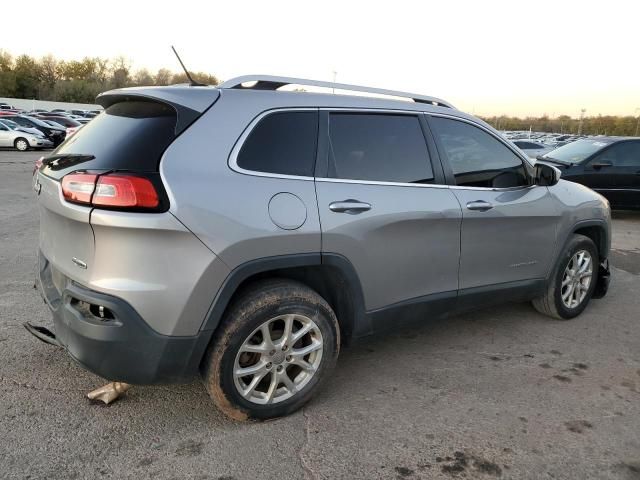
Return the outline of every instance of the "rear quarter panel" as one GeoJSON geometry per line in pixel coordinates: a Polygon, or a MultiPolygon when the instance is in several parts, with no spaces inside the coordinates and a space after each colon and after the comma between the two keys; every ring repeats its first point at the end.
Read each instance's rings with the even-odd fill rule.
{"type": "Polygon", "coordinates": [[[286,254],[320,252],[320,224],[313,180],[274,178],[237,173],[229,167],[228,160],[234,145],[252,119],[262,112],[273,107],[273,102],[260,95],[223,91],[215,105],[168,148],[161,162],[161,173],[170,198],[170,211],[231,269],[249,260],[286,254]],[[289,192],[297,196],[306,206],[306,221],[296,230],[285,230],[275,225],[269,216],[269,201],[280,192],[289,192]]]}

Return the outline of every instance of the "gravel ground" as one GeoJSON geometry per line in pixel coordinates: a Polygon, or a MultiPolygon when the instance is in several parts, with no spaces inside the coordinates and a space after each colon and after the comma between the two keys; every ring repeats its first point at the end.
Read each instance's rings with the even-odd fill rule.
{"type": "Polygon", "coordinates": [[[432,323],[394,335],[366,339],[343,351],[334,377],[304,411],[280,420],[263,423],[233,423],[216,411],[200,383],[162,387],[135,387],[121,400],[107,407],[90,403],[83,395],[105,381],[75,365],[63,351],[36,341],[21,326],[25,320],[49,325],[49,312],[32,286],[38,230],[37,210],[30,186],[32,164],[38,154],[1,151],[0,158],[0,474],[6,478],[195,478],[202,479],[305,478],[389,478],[640,479],[640,212],[614,215],[613,278],[609,296],[593,302],[581,317],[569,322],[552,321],[536,313],[529,304],[512,304],[432,323]]]}

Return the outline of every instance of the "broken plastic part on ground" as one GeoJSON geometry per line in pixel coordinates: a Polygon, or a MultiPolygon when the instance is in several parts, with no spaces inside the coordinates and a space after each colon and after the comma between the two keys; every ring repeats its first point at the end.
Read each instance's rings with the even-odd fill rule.
{"type": "Polygon", "coordinates": [[[90,400],[102,401],[106,404],[110,404],[116,400],[128,390],[132,387],[130,384],[122,382],[111,382],[88,393],[87,396],[90,400]]]}

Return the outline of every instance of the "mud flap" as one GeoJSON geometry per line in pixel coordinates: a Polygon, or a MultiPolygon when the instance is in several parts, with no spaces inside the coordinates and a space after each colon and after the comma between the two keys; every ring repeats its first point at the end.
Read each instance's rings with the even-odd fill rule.
{"type": "Polygon", "coordinates": [[[606,258],[599,266],[596,286],[592,295],[592,299],[599,299],[604,297],[607,293],[609,287],[610,281],[610,273],[609,262],[606,258]]]}
{"type": "Polygon", "coordinates": [[[59,347],[62,347],[56,338],[55,334],[45,327],[33,325],[26,321],[23,325],[27,331],[40,340],[45,343],[59,347]]]}

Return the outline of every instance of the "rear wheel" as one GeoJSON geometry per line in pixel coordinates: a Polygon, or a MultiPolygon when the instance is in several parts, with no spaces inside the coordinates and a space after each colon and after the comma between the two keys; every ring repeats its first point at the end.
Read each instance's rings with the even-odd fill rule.
{"type": "Polygon", "coordinates": [[[22,138],[19,138],[14,141],[14,146],[17,150],[22,151],[27,151],[29,147],[29,144],[26,139],[22,138]]]}
{"type": "Polygon", "coordinates": [[[301,283],[285,280],[270,280],[257,283],[245,290],[229,309],[208,350],[203,366],[205,386],[217,407],[230,417],[238,420],[275,418],[294,412],[310,400],[333,369],[339,352],[339,328],[334,312],[324,299],[314,291],[301,283]]]}
{"type": "Polygon", "coordinates": [[[571,319],[582,313],[588,304],[596,285],[599,261],[597,248],[592,240],[586,236],[575,234],[569,242],[560,258],[553,278],[544,296],[533,300],[534,307],[543,314],[559,319],[571,319]]]}

